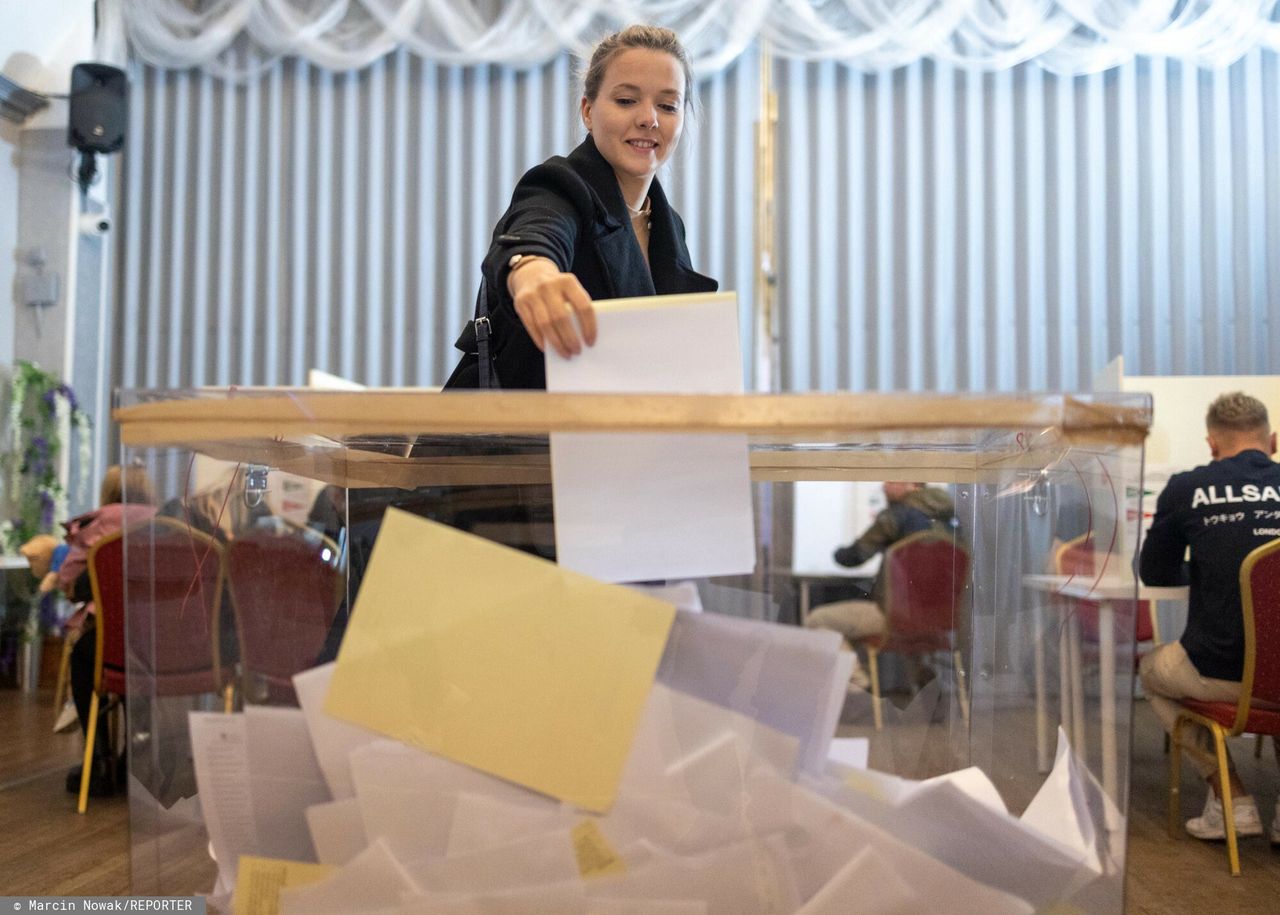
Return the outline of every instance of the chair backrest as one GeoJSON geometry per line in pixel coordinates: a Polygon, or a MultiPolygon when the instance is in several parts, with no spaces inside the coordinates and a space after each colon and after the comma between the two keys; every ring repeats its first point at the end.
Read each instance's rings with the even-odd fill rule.
{"type": "Polygon", "coordinates": [[[885,552],[883,573],[885,577],[884,607],[892,639],[898,642],[925,641],[940,646],[955,628],[963,594],[969,580],[970,558],[966,549],[949,536],[941,532],[923,531],[896,542],[885,552]]]}
{"type": "Polygon", "coordinates": [[[100,538],[89,551],[87,562],[96,614],[97,644],[95,683],[100,682],[103,666],[122,677],[125,668],[124,615],[124,541],[121,531],[100,538]]]}
{"type": "Polygon", "coordinates": [[[1239,733],[1244,727],[1252,699],[1280,704],[1280,538],[1254,549],[1243,561],[1240,572],[1245,648],[1241,698],[1238,708],[1235,730],[1239,733]]]}
{"type": "Polygon", "coordinates": [[[313,665],[322,648],[340,603],[342,578],[337,568],[337,547],[329,538],[312,531],[288,530],[284,531],[254,530],[237,537],[227,548],[227,576],[241,647],[241,661],[245,678],[246,697],[253,697],[252,682],[255,677],[265,678],[272,693],[291,695],[290,678],[313,665]]]}
{"type": "MultiPolygon", "coordinates": [[[[1095,543],[1093,533],[1086,533],[1064,543],[1055,554],[1055,567],[1057,574],[1091,579],[1099,574],[1095,543]]],[[[1135,638],[1137,642],[1160,641],[1155,624],[1152,601],[1114,601],[1112,605],[1118,616],[1132,608],[1135,621],[1135,638]]],[[[1089,641],[1096,641],[1099,611],[1098,603],[1094,601],[1078,600],[1072,603],[1082,622],[1082,636],[1089,641]]]]}
{"type": "Polygon", "coordinates": [[[95,683],[112,691],[121,691],[125,666],[133,677],[130,688],[160,695],[182,695],[217,691],[222,685],[220,623],[223,583],[221,546],[211,538],[173,518],[157,517],[130,526],[122,532],[100,539],[90,551],[88,563],[96,608],[100,657],[95,670],[95,683]]]}

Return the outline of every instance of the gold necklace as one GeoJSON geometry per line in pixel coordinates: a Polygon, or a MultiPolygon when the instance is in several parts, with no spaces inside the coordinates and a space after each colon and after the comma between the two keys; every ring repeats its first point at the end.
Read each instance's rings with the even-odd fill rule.
{"type": "Polygon", "coordinates": [[[647,196],[641,208],[633,208],[624,201],[624,205],[627,209],[633,221],[644,217],[646,221],[645,226],[646,229],[651,229],[651,199],[647,196]]]}

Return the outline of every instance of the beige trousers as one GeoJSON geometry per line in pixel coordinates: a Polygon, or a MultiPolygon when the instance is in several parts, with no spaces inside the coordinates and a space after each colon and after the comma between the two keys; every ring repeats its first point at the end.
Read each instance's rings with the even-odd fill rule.
{"type": "Polygon", "coordinates": [[[834,630],[841,634],[848,642],[852,643],[864,638],[885,633],[886,621],[883,613],[877,604],[868,600],[846,600],[822,605],[812,610],[805,622],[807,628],[834,630]]]}
{"type": "MultiPolygon", "coordinates": [[[[1240,682],[1214,679],[1201,676],[1189,659],[1181,643],[1174,641],[1160,646],[1141,658],[1139,670],[1140,680],[1152,707],[1167,732],[1171,735],[1180,705],[1176,700],[1190,698],[1208,701],[1237,702],[1241,687],[1240,682]]],[[[1188,759],[1204,778],[1208,778],[1218,771],[1218,763],[1211,732],[1205,727],[1190,722],[1183,725],[1181,745],[1188,759]]],[[[1229,767],[1235,768],[1228,755],[1229,767]]]]}

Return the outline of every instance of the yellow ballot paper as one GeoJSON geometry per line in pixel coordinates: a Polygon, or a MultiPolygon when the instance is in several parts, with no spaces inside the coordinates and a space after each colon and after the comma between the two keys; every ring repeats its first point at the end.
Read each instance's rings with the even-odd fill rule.
{"type": "Polygon", "coordinates": [[[337,661],[325,707],[326,713],[592,811],[602,812],[610,807],[675,614],[674,606],[622,587],[607,585],[532,556],[393,509],[387,509],[337,661]]]}
{"type": "Polygon", "coordinates": [[[584,878],[622,874],[626,872],[625,861],[613,850],[595,820],[584,819],[571,829],[571,837],[580,875],[584,878]]]}
{"type": "Polygon", "coordinates": [[[316,882],[330,875],[337,869],[333,866],[243,855],[239,860],[234,902],[233,915],[276,915],[279,908],[279,893],[281,889],[316,882]]]}

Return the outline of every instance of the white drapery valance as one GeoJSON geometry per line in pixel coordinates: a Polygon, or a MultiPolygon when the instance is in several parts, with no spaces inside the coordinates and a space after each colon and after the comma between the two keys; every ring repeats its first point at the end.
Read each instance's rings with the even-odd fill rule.
{"type": "Polygon", "coordinates": [[[764,39],[780,57],[844,62],[868,70],[893,68],[924,58],[1000,71],[1031,59],[1055,73],[1082,74],[1106,70],[1140,55],[1170,56],[1211,68],[1225,67],[1258,45],[1280,51],[1280,0],[505,0],[106,0],[119,5],[134,53],[152,65],[168,68],[198,67],[230,79],[251,79],[283,56],[297,56],[334,71],[364,68],[400,46],[443,64],[491,63],[521,67],[543,63],[566,49],[581,56],[601,34],[632,22],[651,22],[675,29],[692,52],[697,73],[721,71],[755,40],[764,39]]]}

